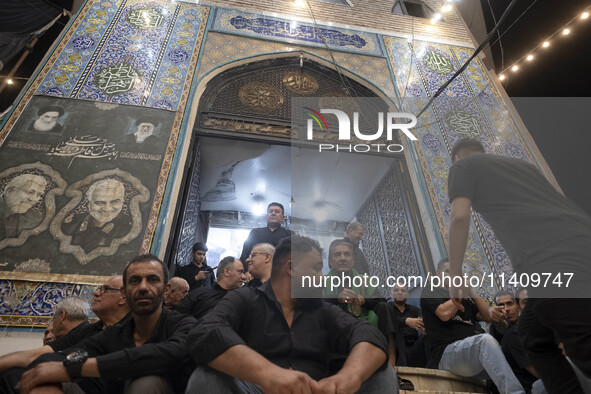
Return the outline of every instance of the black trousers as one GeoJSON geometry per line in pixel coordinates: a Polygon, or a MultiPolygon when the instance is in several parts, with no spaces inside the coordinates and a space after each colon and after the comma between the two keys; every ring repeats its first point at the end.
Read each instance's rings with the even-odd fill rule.
{"type": "Polygon", "coordinates": [[[591,298],[581,299],[551,299],[529,298],[527,305],[519,319],[519,333],[521,342],[532,365],[540,376],[549,394],[559,394],[584,393],[572,368],[557,346],[557,342],[563,342],[566,353],[577,367],[591,378],[591,298]]]}

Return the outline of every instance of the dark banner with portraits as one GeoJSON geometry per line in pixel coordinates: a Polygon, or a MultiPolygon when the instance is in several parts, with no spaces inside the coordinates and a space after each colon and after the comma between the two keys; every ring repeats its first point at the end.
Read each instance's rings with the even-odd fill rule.
{"type": "Polygon", "coordinates": [[[108,276],[122,273],[123,265],[140,252],[144,231],[173,123],[174,112],[150,108],[40,96],[34,96],[25,108],[0,149],[0,276],[19,279],[17,272],[23,272],[22,280],[32,273],[46,274],[45,280],[66,279],[71,275],[91,275],[108,276]]]}

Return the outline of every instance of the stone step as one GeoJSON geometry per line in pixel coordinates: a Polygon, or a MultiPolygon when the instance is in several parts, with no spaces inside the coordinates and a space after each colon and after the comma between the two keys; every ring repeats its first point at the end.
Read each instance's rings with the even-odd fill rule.
{"type": "MultiPolygon", "coordinates": [[[[402,378],[410,380],[413,384],[415,389],[414,391],[408,391],[408,393],[415,393],[419,392],[430,393],[487,393],[486,384],[484,380],[462,377],[447,371],[409,367],[396,367],[397,374],[402,378]]],[[[407,392],[402,390],[400,392],[407,392]]]]}

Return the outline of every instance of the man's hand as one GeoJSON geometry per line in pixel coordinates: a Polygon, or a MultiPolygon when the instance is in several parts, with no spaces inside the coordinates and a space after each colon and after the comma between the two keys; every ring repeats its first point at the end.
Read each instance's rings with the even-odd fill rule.
{"type": "Polygon", "coordinates": [[[489,315],[492,321],[496,323],[498,323],[504,326],[504,327],[508,327],[509,324],[507,318],[507,312],[503,307],[497,306],[493,306],[488,309],[488,311],[489,315]]]}
{"type": "Polygon", "coordinates": [[[321,392],[319,383],[305,373],[289,369],[277,367],[270,371],[267,378],[261,386],[262,390],[266,393],[289,394],[309,394],[321,392]]]}
{"type": "Polygon", "coordinates": [[[313,393],[331,394],[352,393],[357,392],[361,386],[362,382],[357,376],[353,376],[353,374],[345,374],[337,373],[337,374],[321,380],[318,383],[320,387],[320,390],[313,393]]]}
{"type": "Polygon", "coordinates": [[[210,272],[205,270],[202,271],[201,271],[195,276],[195,280],[200,281],[198,280],[203,280],[207,278],[210,272]]]}
{"type": "Polygon", "coordinates": [[[20,386],[20,390],[22,394],[28,394],[37,386],[52,383],[70,382],[70,379],[68,373],[62,362],[48,362],[39,364],[32,369],[24,373],[21,379],[20,386]]]}
{"type": "MultiPolygon", "coordinates": [[[[454,279],[452,276],[451,281],[451,285],[449,289],[450,298],[454,304],[460,311],[464,312],[466,310],[462,304],[462,300],[470,298],[473,293],[471,290],[463,286],[464,285],[458,286],[454,286],[454,279]]],[[[458,279],[457,282],[461,282],[458,279]]],[[[463,277],[462,282],[463,284],[463,277]]]]}
{"type": "Polygon", "coordinates": [[[412,328],[420,332],[424,335],[426,334],[425,328],[424,327],[424,323],[422,317],[417,317],[419,318],[406,318],[405,323],[408,327],[412,328]]]}
{"type": "Polygon", "coordinates": [[[338,296],[338,299],[339,303],[352,303],[358,304],[357,298],[360,297],[359,295],[352,290],[348,289],[344,289],[338,296]]]}

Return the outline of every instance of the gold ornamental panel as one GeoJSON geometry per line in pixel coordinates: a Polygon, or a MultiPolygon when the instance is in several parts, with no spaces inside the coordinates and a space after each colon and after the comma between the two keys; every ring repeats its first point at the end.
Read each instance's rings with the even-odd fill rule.
{"type": "Polygon", "coordinates": [[[276,109],[282,105],[285,99],[277,88],[267,83],[261,82],[251,82],[241,87],[239,91],[239,99],[244,105],[254,110],[261,111],[270,111],[276,109]]]}
{"type": "Polygon", "coordinates": [[[300,94],[304,94],[309,95],[315,93],[318,89],[318,82],[313,76],[309,74],[296,71],[286,73],[283,79],[283,83],[287,89],[295,93],[300,94]]]}

